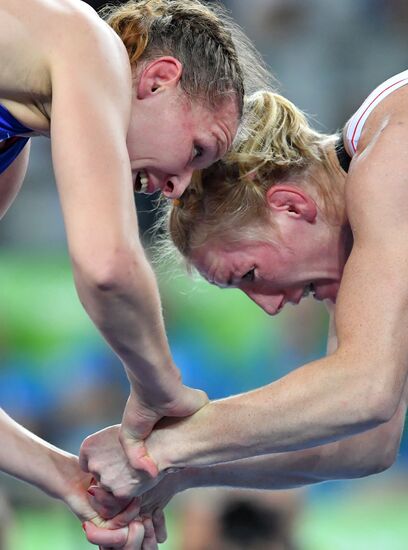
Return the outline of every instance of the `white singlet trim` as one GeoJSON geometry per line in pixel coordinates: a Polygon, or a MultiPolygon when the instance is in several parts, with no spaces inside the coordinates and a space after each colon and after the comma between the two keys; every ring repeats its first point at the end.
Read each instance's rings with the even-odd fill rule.
{"type": "Polygon", "coordinates": [[[408,70],[406,70],[390,78],[378,86],[367,98],[356,112],[350,119],[347,124],[346,138],[349,150],[353,156],[356,151],[358,143],[365,121],[376,106],[387,96],[394,91],[408,83],[408,70]]]}

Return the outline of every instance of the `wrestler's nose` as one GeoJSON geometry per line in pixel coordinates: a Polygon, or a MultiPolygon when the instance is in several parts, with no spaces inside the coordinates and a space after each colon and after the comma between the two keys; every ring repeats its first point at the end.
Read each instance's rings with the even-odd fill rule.
{"type": "Polygon", "coordinates": [[[281,309],[284,304],[284,298],[283,294],[278,294],[274,295],[258,293],[250,290],[245,290],[245,294],[261,308],[269,315],[276,315],[281,309]]]}

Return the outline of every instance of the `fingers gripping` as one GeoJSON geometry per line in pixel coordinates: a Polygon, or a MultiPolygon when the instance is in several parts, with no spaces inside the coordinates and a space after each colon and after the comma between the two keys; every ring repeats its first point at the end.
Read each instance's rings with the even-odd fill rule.
{"type": "Polygon", "coordinates": [[[155,532],[154,526],[152,520],[149,518],[145,518],[143,521],[143,525],[145,530],[143,543],[142,550],[158,550],[158,543],[155,532]]]}
{"type": "Polygon", "coordinates": [[[157,478],[159,471],[157,466],[153,460],[148,454],[145,446],[143,442],[131,439],[121,432],[120,441],[125,453],[132,468],[144,471],[152,478],[157,478]]]}
{"type": "Polygon", "coordinates": [[[153,511],[152,517],[152,521],[156,537],[158,543],[164,543],[167,539],[167,532],[164,513],[162,509],[159,508],[153,511]]]}
{"type": "Polygon", "coordinates": [[[133,508],[137,508],[137,513],[135,510],[133,518],[129,516],[129,521],[118,523],[111,525],[112,522],[108,521],[105,522],[108,528],[125,527],[131,520],[135,518],[140,507],[138,502],[135,502],[129,498],[119,499],[109,492],[97,485],[91,485],[88,489],[88,499],[91,506],[99,515],[99,516],[105,520],[111,520],[111,518],[119,518],[125,510],[127,510],[128,506],[133,503],[133,508]]]}
{"type": "MultiPolygon", "coordinates": [[[[128,540],[129,528],[125,527],[120,529],[111,530],[96,526],[91,522],[85,522],[83,525],[87,540],[93,544],[103,546],[103,547],[120,548],[124,547],[128,540]]],[[[144,534],[144,527],[139,522],[140,530],[142,531],[140,539],[143,540],[144,534]]]]}
{"type": "Polygon", "coordinates": [[[121,536],[115,536],[116,531],[110,531],[106,529],[101,529],[94,526],[86,529],[88,542],[99,545],[100,550],[110,550],[114,549],[123,550],[158,550],[157,540],[155,534],[152,522],[149,518],[142,521],[133,521],[126,530],[126,541],[124,541],[123,533],[124,529],[120,529],[121,536]]]}

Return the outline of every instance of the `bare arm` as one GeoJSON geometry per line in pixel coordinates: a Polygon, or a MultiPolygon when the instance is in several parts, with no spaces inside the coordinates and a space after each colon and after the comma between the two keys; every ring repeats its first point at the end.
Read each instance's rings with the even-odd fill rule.
{"type": "MultiPolygon", "coordinates": [[[[360,477],[379,472],[391,466],[397,455],[405,420],[407,395],[405,395],[396,413],[390,421],[378,427],[348,438],[328,444],[304,450],[286,452],[254,457],[206,467],[192,468],[188,467],[179,469],[177,479],[184,488],[207,486],[226,486],[247,488],[270,489],[285,488],[328,480],[360,477]]],[[[98,462],[108,465],[98,479],[103,486],[110,486],[111,469],[116,469],[116,462],[122,463],[123,452],[119,444],[119,425],[105,428],[84,442],[83,446],[96,445],[102,452],[93,454],[93,458],[89,465],[89,470],[97,476],[100,469],[98,462]]],[[[188,420],[163,420],[148,439],[148,451],[155,457],[159,455],[161,449],[171,445],[174,440],[182,440],[183,424],[188,420]]],[[[114,488],[115,496],[121,498],[127,495],[129,487],[133,496],[138,496],[153,486],[157,481],[147,477],[143,478],[129,466],[125,464],[120,481],[114,488]]],[[[161,479],[168,476],[168,470],[163,469],[161,479]]]]}
{"type": "Polygon", "coordinates": [[[392,419],[384,425],[340,441],[309,449],[250,458],[204,468],[188,469],[184,474],[193,487],[218,486],[260,489],[284,489],[317,483],[329,480],[358,478],[378,473],[390,467],[396,460],[405,419],[406,405],[401,405],[392,419]]]}
{"type": "MultiPolygon", "coordinates": [[[[339,441],[308,449],[249,458],[206,468],[181,469],[180,476],[183,487],[218,486],[264,489],[282,489],[296,487],[330,480],[362,477],[378,473],[392,466],[397,456],[404,427],[408,397],[408,383],[406,383],[403,396],[396,412],[391,420],[375,428],[339,441]]],[[[328,356],[337,350],[337,338],[334,319],[334,307],[329,307],[329,325],[327,350],[328,356]]]]}
{"type": "Polygon", "coordinates": [[[404,125],[390,123],[355,162],[348,185],[347,198],[349,217],[354,235],[354,247],[345,269],[336,307],[336,326],[339,344],[337,350],[326,358],[307,364],[268,386],[237,396],[214,402],[205,407],[180,427],[180,440],[174,439],[170,446],[157,451],[157,459],[162,465],[179,466],[204,466],[251,456],[306,448],[332,442],[375,427],[390,420],[398,409],[407,373],[408,341],[406,334],[408,323],[408,174],[406,162],[408,155],[408,131],[404,125]]]}
{"type": "MultiPolygon", "coordinates": [[[[191,414],[205,403],[204,395],[183,386],[179,372],[172,360],[165,332],[156,280],[139,239],[130,163],[126,145],[131,103],[131,74],[126,51],[116,35],[102,21],[99,26],[85,18],[74,17],[67,25],[66,32],[58,34],[59,46],[51,60],[52,88],[53,95],[51,136],[53,161],[64,218],[76,285],[80,299],[90,317],[124,364],[131,386],[131,394],[123,419],[122,443],[126,446],[147,435],[157,420],[163,416],[191,414]]],[[[129,457],[135,465],[142,467],[143,449],[139,445],[129,457]]],[[[148,462],[143,464],[154,474],[153,464],[148,462]]]]}
{"type": "Polygon", "coordinates": [[[97,502],[93,502],[94,508],[91,506],[87,490],[92,480],[92,476],[81,471],[77,457],[58,448],[48,443],[27,430],[9,417],[4,411],[0,408],[0,431],[1,435],[0,458],[0,470],[40,489],[51,497],[61,500],[82,522],[87,521],[97,533],[98,537],[95,541],[87,534],[89,540],[109,547],[113,544],[122,543],[123,547],[130,550],[137,547],[136,543],[143,539],[144,526],[138,521],[134,521],[128,526],[122,522],[117,523],[114,517],[122,510],[126,503],[115,499],[110,495],[106,496],[103,507],[99,506],[97,502]],[[104,518],[114,518],[107,522],[104,518]],[[103,516],[98,514],[103,511],[103,516]],[[103,526],[109,525],[109,529],[103,526]]]}
{"type": "Polygon", "coordinates": [[[256,457],[202,468],[187,468],[165,475],[155,487],[141,496],[141,514],[153,516],[156,533],[163,541],[166,537],[163,509],[175,494],[192,488],[211,487],[227,487],[231,488],[272,490],[293,488],[336,479],[352,479],[381,472],[392,465],[397,455],[407,406],[403,401],[391,421],[379,427],[341,441],[310,449],[256,457]]]}
{"type": "Polygon", "coordinates": [[[60,450],[37,437],[10,418],[4,411],[0,408],[0,430],[2,438],[2,443],[0,447],[0,469],[6,473],[35,486],[55,498],[62,498],[66,490],[76,484],[86,483],[85,477],[91,478],[80,472],[76,457],[60,450]],[[72,484],[67,482],[70,475],[75,473],[78,477],[72,484]]]}
{"type": "MultiPolygon", "coordinates": [[[[82,302],[90,316],[112,347],[123,361],[132,384],[139,391],[145,390],[152,400],[165,401],[171,393],[180,387],[180,376],[172,361],[164,330],[156,281],[139,239],[130,164],[126,146],[126,138],[130,112],[131,90],[131,76],[127,61],[113,36],[105,30],[101,37],[87,23],[80,20],[78,24],[85,27],[75,32],[91,35],[87,42],[80,40],[79,50],[88,50],[89,61],[79,64],[72,63],[80,51],[56,59],[52,68],[53,78],[53,94],[51,138],[53,162],[63,211],[76,285],[82,302]]],[[[65,47],[73,47],[71,38],[65,47]]]]}

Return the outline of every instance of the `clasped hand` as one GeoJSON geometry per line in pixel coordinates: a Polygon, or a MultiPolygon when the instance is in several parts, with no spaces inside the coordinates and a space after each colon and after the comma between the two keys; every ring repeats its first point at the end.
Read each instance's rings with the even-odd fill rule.
{"type": "MultiPolygon", "coordinates": [[[[162,506],[147,506],[147,491],[159,483],[164,478],[164,473],[160,473],[153,478],[144,471],[133,469],[130,465],[119,441],[120,425],[114,425],[106,428],[86,438],[81,446],[80,455],[80,465],[83,470],[92,474],[94,482],[88,489],[89,502],[102,518],[107,519],[112,518],[112,502],[116,502],[116,511],[120,507],[120,512],[112,519],[101,526],[87,521],[84,526],[88,540],[95,544],[128,550],[152,550],[157,548],[157,543],[166,540],[166,533],[162,506]],[[117,537],[113,534],[113,529],[118,530],[117,537]],[[143,493],[143,498],[138,497],[143,493]],[[143,504],[143,516],[141,510],[143,504]]],[[[150,494],[150,502],[155,501],[150,494]]]]}
{"type": "MultiPolygon", "coordinates": [[[[112,501],[121,509],[120,513],[101,527],[90,522],[85,523],[87,537],[90,542],[124,550],[153,550],[157,548],[157,543],[166,540],[166,533],[163,510],[164,506],[178,490],[175,480],[177,476],[167,476],[166,460],[161,460],[163,450],[168,447],[161,436],[167,430],[160,430],[160,426],[151,431],[157,421],[164,416],[183,417],[191,415],[208,402],[207,396],[203,392],[186,388],[185,398],[166,410],[158,411],[150,411],[133,402],[129,399],[122,424],[108,427],[86,438],[81,447],[79,461],[83,471],[92,474],[95,482],[88,490],[90,503],[102,518],[112,518],[112,501]],[[127,528],[127,541],[123,544],[123,534],[112,544],[113,532],[108,530],[115,529],[119,531],[123,527],[127,528]],[[153,457],[146,449],[144,438],[155,441],[153,457]],[[137,424],[138,430],[132,429],[137,424]]],[[[179,420],[175,418],[171,422],[176,425],[179,420]]]]}

